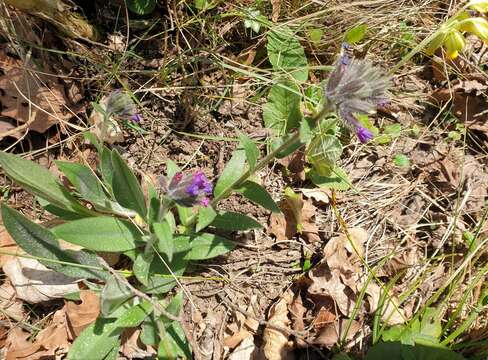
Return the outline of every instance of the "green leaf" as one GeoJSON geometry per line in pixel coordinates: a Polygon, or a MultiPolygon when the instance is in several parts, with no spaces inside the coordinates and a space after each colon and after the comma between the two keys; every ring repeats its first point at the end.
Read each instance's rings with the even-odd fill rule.
{"type": "Polygon", "coordinates": [[[201,207],[199,210],[198,214],[198,218],[195,230],[196,230],[197,233],[209,225],[214,219],[217,215],[215,211],[212,207],[208,206],[209,207],[201,207]]]}
{"type": "Polygon", "coordinates": [[[313,136],[313,130],[315,127],[316,122],[312,119],[307,117],[300,122],[299,134],[301,143],[306,144],[311,141],[311,140],[313,136]]]}
{"type": "Polygon", "coordinates": [[[315,44],[319,44],[323,34],[323,30],[318,28],[314,28],[308,31],[308,36],[311,41],[315,44]]]}
{"type": "Polygon", "coordinates": [[[239,134],[240,145],[244,148],[250,171],[253,171],[257,162],[260,153],[258,148],[256,145],[250,138],[243,134],[239,134]]]}
{"type": "Polygon", "coordinates": [[[331,173],[331,169],[334,167],[342,152],[342,146],[339,140],[334,135],[324,135],[320,134],[313,139],[307,150],[307,158],[310,163],[318,174],[324,176],[329,176],[331,173]]]}
{"type": "Polygon", "coordinates": [[[165,293],[171,290],[176,284],[174,275],[179,276],[183,275],[189,262],[185,257],[189,250],[188,240],[188,236],[179,236],[174,238],[174,252],[172,261],[164,263],[159,256],[155,255],[149,269],[149,275],[150,273],[148,284],[143,289],[144,292],[155,294],[165,293]]]}
{"type": "Polygon", "coordinates": [[[157,238],[156,248],[161,252],[166,255],[169,261],[171,261],[173,256],[173,235],[171,226],[165,221],[160,223],[154,223],[153,226],[154,233],[157,238]]]}
{"type": "Polygon", "coordinates": [[[133,270],[134,274],[139,281],[144,285],[148,285],[150,273],[150,266],[154,258],[154,252],[140,251],[142,252],[137,253],[135,260],[133,264],[133,270]]]}
{"type": "Polygon", "coordinates": [[[83,133],[84,138],[88,141],[93,145],[94,145],[99,153],[100,154],[102,154],[103,150],[103,146],[94,134],[88,131],[83,133]]]}
{"type": "Polygon", "coordinates": [[[176,173],[181,171],[181,169],[176,163],[169,159],[168,159],[166,163],[167,171],[167,176],[170,181],[176,173]]]}
{"type": "Polygon", "coordinates": [[[392,136],[392,138],[396,138],[400,136],[401,134],[402,128],[400,124],[392,124],[384,127],[384,133],[392,136]]]}
{"type": "Polygon", "coordinates": [[[172,322],[166,329],[166,339],[160,342],[158,349],[158,359],[172,359],[178,357],[189,359],[193,358],[192,357],[191,349],[186,339],[182,326],[177,322],[172,322]]]}
{"type": "Polygon", "coordinates": [[[58,207],[77,213],[87,214],[91,213],[81,205],[69,191],[62,186],[51,172],[45,168],[32,161],[26,160],[18,156],[1,151],[0,154],[0,164],[7,175],[26,190],[35,195],[48,201],[58,207]]]}
{"type": "Polygon", "coordinates": [[[100,156],[100,172],[104,181],[104,184],[110,189],[108,189],[110,193],[113,193],[112,187],[114,174],[114,169],[112,163],[112,153],[110,149],[104,146],[102,152],[100,156]]]}
{"type": "Polygon", "coordinates": [[[240,150],[235,150],[233,153],[231,158],[225,167],[217,182],[215,186],[214,192],[214,196],[217,197],[221,195],[226,193],[231,190],[234,183],[242,174],[244,170],[245,160],[246,156],[244,151],[240,150]]]}
{"type": "Polygon", "coordinates": [[[55,163],[68,179],[82,197],[86,200],[99,204],[104,204],[108,199],[98,179],[93,173],[91,169],[81,164],[61,161],[56,161],[55,163]]]}
{"type": "Polygon", "coordinates": [[[100,294],[101,302],[100,309],[103,316],[107,317],[111,314],[116,310],[128,300],[133,297],[131,290],[124,284],[114,277],[110,277],[107,281],[105,285],[100,294]]]}
{"type": "Polygon", "coordinates": [[[39,197],[36,197],[36,199],[41,206],[47,211],[63,220],[74,220],[84,218],[88,216],[85,214],[81,214],[70,211],[53,205],[46,200],[39,197]]]}
{"type": "Polygon", "coordinates": [[[187,226],[189,225],[189,222],[192,217],[193,213],[192,208],[176,205],[177,210],[179,218],[180,221],[182,225],[187,226]]]}
{"type": "Polygon", "coordinates": [[[281,25],[274,28],[268,33],[267,40],[267,50],[270,63],[275,71],[283,71],[290,75],[296,80],[302,82],[306,82],[308,78],[308,64],[304,49],[293,32],[288,26],[281,25]]]}
{"type": "Polygon", "coordinates": [[[127,208],[134,210],[145,220],[147,210],[143,192],[137,179],[126,163],[121,157],[116,150],[113,150],[111,159],[114,172],[114,176],[112,180],[112,187],[115,197],[119,204],[127,208]]]}
{"type": "Polygon", "coordinates": [[[191,250],[185,255],[185,259],[190,260],[203,260],[208,259],[227,253],[235,247],[234,243],[233,243],[226,239],[214,234],[205,233],[201,234],[198,234],[191,238],[190,242],[191,250]]]}
{"type": "Polygon", "coordinates": [[[217,215],[211,225],[212,226],[218,229],[233,231],[243,231],[263,227],[257,221],[245,215],[233,212],[224,212],[217,215]]]}
{"type": "Polygon", "coordinates": [[[369,350],[365,359],[370,360],[396,359],[407,360],[464,360],[465,358],[461,355],[454,352],[449,349],[429,346],[415,345],[415,346],[403,344],[399,342],[379,342],[369,350]]]}
{"type": "Polygon", "coordinates": [[[142,241],[142,234],[132,223],[112,217],[98,217],[94,218],[88,218],[77,220],[56,226],[52,230],[55,236],[71,243],[79,245],[91,250],[97,251],[118,252],[134,249],[137,245],[136,243],[142,241]]]}
{"type": "Polygon", "coordinates": [[[156,4],[156,0],[127,0],[126,4],[127,4],[128,9],[135,13],[139,15],[145,15],[149,14],[154,11],[156,4]]]}
{"type": "Polygon", "coordinates": [[[119,328],[131,328],[139,326],[145,319],[145,318],[151,314],[153,307],[149,301],[143,300],[142,302],[128,309],[124,314],[117,318],[114,324],[114,327],[119,328]]]}
{"type": "Polygon", "coordinates": [[[100,263],[95,255],[84,251],[62,250],[54,235],[47,229],[31,221],[18,212],[2,204],[2,218],[4,226],[15,241],[26,253],[37,257],[57,261],[39,260],[42,264],[54,270],[74,278],[91,278],[104,280],[108,277],[107,273],[103,271],[75,266],[77,263],[86,266],[101,267],[100,263]],[[69,264],[61,264],[58,262],[64,262],[69,264]],[[68,265],[72,263],[75,265],[68,265]]]}
{"type": "Polygon", "coordinates": [[[119,338],[120,333],[115,332],[114,319],[110,319],[98,318],[95,322],[86,328],[76,339],[70,348],[67,358],[69,360],[81,360],[92,359],[94,360],[103,359],[110,353],[113,348],[118,347],[120,343],[119,338]]]}
{"type": "Polygon", "coordinates": [[[194,0],[194,5],[196,9],[203,11],[209,10],[217,6],[218,1],[206,0],[194,0]]]}
{"type": "Polygon", "coordinates": [[[279,213],[282,212],[271,196],[262,186],[252,181],[245,181],[236,191],[238,192],[248,199],[257,204],[262,206],[267,209],[275,213],[279,213]]]}
{"type": "Polygon", "coordinates": [[[331,174],[328,176],[322,176],[318,174],[315,170],[311,170],[308,175],[313,183],[317,186],[340,191],[344,191],[349,189],[351,185],[351,182],[346,172],[341,168],[336,166],[331,170],[331,174]]]}
{"type": "Polygon", "coordinates": [[[264,123],[267,128],[275,130],[280,135],[289,132],[291,129],[298,128],[303,117],[300,108],[301,97],[298,92],[299,90],[297,85],[290,81],[285,81],[272,86],[268,96],[268,100],[263,109],[263,117],[264,123]]]}
{"type": "Polygon", "coordinates": [[[409,167],[410,165],[410,161],[408,157],[406,155],[402,154],[396,154],[393,159],[394,164],[399,167],[409,167]]]}
{"type": "Polygon", "coordinates": [[[366,24],[362,24],[352,28],[347,31],[344,38],[347,43],[351,44],[355,44],[359,42],[363,39],[367,32],[368,28],[366,24]]]}

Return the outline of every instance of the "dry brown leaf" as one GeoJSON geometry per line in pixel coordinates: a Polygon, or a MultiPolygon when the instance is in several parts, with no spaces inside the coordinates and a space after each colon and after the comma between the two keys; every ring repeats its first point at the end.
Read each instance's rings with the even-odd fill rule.
{"type": "Polygon", "coordinates": [[[5,360],[30,359],[37,359],[37,353],[40,348],[40,344],[34,345],[26,339],[30,338],[30,334],[24,331],[19,327],[14,327],[9,333],[6,341],[5,352],[5,360]]]}
{"type": "Polygon", "coordinates": [[[302,194],[297,194],[290,190],[283,198],[279,204],[283,214],[277,214],[273,213],[270,217],[270,221],[269,232],[276,236],[277,240],[284,240],[293,238],[297,233],[301,234],[304,239],[310,242],[320,241],[319,231],[317,226],[314,221],[318,209],[309,201],[303,201],[302,194]]]}
{"type": "Polygon", "coordinates": [[[228,357],[228,360],[250,360],[257,359],[258,353],[258,349],[254,343],[254,337],[246,337],[240,344],[228,357]]]}
{"type": "MultiPolygon", "coordinates": [[[[305,327],[304,321],[304,317],[307,310],[303,305],[301,294],[299,293],[295,295],[293,300],[289,307],[289,310],[292,322],[292,327],[294,331],[300,332],[304,331],[305,327]]],[[[295,340],[297,347],[305,347],[308,345],[303,340],[297,337],[295,340]]]]}
{"type": "Polygon", "coordinates": [[[70,338],[73,339],[77,337],[83,330],[96,320],[100,312],[100,300],[95,292],[88,290],[82,290],[80,293],[81,303],[77,304],[73,302],[67,302],[66,307],[66,312],[67,322],[69,326],[70,334],[70,338]]]}
{"type": "Polygon", "coordinates": [[[223,345],[232,349],[236,348],[243,340],[249,337],[253,337],[252,333],[246,330],[240,330],[231,336],[225,337],[223,341],[223,345]]]}
{"type": "Polygon", "coordinates": [[[58,298],[63,298],[65,294],[76,292],[79,290],[77,283],[71,278],[47,268],[35,259],[19,258],[15,258],[6,262],[3,267],[4,272],[10,280],[16,291],[17,297],[25,301],[33,304],[58,298]]]}
{"type": "Polygon", "coordinates": [[[279,18],[280,14],[281,6],[281,0],[271,0],[272,8],[272,18],[271,18],[273,22],[277,22],[279,18]]]}
{"type": "Polygon", "coordinates": [[[67,121],[75,114],[81,110],[81,107],[69,109],[66,104],[69,102],[65,95],[63,85],[45,80],[43,85],[38,77],[33,75],[35,70],[29,70],[29,64],[25,64],[20,60],[9,57],[2,47],[0,50],[0,66],[4,72],[0,77],[0,99],[2,104],[1,115],[10,117],[22,123],[29,123],[28,128],[38,132],[43,133],[53,125],[63,121],[67,121]],[[44,85],[45,83],[49,88],[44,85]]]}
{"type": "Polygon", "coordinates": [[[348,291],[341,278],[338,271],[331,271],[327,265],[323,263],[310,271],[309,276],[312,282],[308,289],[309,294],[315,297],[324,297],[332,299],[341,313],[347,316],[350,314],[354,307],[355,303],[353,294],[348,291]]]}
{"type": "MultiPolygon", "coordinates": [[[[267,360],[276,360],[289,359],[292,343],[288,339],[288,333],[266,326],[263,336],[263,351],[264,355],[267,360]]],[[[269,312],[269,318],[268,323],[280,328],[289,329],[290,321],[288,318],[288,305],[291,301],[292,297],[291,291],[287,291],[283,296],[283,297],[271,306],[269,312]]]]}
{"type": "Polygon", "coordinates": [[[330,311],[325,307],[321,307],[313,322],[313,325],[316,331],[318,331],[323,328],[326,324],[332,323],[337,319],[336,315],[330,311]]]}
{"type": "Polygon", "coordinates": [[[481,84],[477,81],[472,80],[470,81],[458,81],[450,88],[442,88],[435,91],[432,94],[433,99],[441,105],[452,100],[452,106],[451,111],[459,120],[463,122],[467,128],[473,129],[488,133],[488,106],[483,96],[477,95],[481,91],[485,91],[488,87],[486,84],[481,84]]]}
{"type": "Polygon", "coordinates": [[[156,351],[152,347],[148,347],[142,343],[139,339],[141,331],[140,329],[132,328],[128,328],[122,333],[121,338],[120,353],[128,359],[150,359],[155,357],[156,351]]]}
{"type": "Polygon", "coordinates": [[[23,359],[33,360],[51,358],[58,358],[67,353],[70,345],[68,340],[67,327],[65,317],[65,313],[64,308],[54,314],[51,324],[39,332],[33,344],[26,339],[31,335],[18,328],[12,329],[6,343],[6,360],[23,359]]]}
{"type": "Polygon", "coordinates": [[[12,319],[19,322],[23,320],[24,316],[23,306],[23,302],[16,297],[16,293],[14,288],[7,279],[0,287],[0,317],[4,317],[1,315],[7,315],[8,319],[12,319]]]}
{"type": "Polygon", "coordinates": [[[303,181],[306,179],[305,170],[305,150],[299,150],[283,158],[278,159],[277,162],[283,166],[287,168],[292,175],[299,180],[303,181]]]}
{"type": "Polygon", "coordinates": [[[330,348],[337,343],[339,339],[343,338],[348,341],[354,338],[358,333],[361,328],[361,323],[353,319],[346,335],[344,335],[349,321],[348,319],[342,319],[333,323],[330,323],[323,327],[320,332],[315,339],[314,343],[320,345],[325,346],[330,348]]]}

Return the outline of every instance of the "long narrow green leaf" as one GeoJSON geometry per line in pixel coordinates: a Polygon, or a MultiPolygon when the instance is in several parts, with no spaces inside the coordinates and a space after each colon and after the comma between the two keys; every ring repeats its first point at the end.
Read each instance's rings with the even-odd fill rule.
{"type": "Polygon", "coordinates": [[[98,179],[88,167],[81,164],[61,161],[56,161],[56,164],[59,168],[73,185],[82,197],[86,200],[94,202],[98,204],[102,204],[108,199],[98,179]]]}
{"type": "Polygon", "coordinates": [[[52,230],[57,237],[74,244],[82,246],[90,250],[99,251],[116,252],[120,252],[136,248],[138,242],[142,242],[142,234],[132,223],[112,217],[96,217],[77,220],[56,226],[52,230]]]}
{"type": "Polygon", "coordinates": [[[245,215],[233,212],[224,212],[217,215],[211,224],[214,228],[232,231],[242,231],[259,228],[262,228],[262,225],[252,218],[245,215]]]}
{"type": "Polygon", "coordinates": [[[59,243],[51,232],[47,229],[31,221],[18,212],[2,203],[2,219],[5,227],[17,244],[28,254],[36,257],[54,260],[53,262],[40,260],[42,264],[54,270],[74,278],[83,278],[106,279],[107,275],[105,272],[82,267],[77,267],[76,264],[97,267],[101,266],[96,256],[90,253],[83,251],[64,250],[60,248],[59,243]],[[58,262],[64,262],[68,264],[62,264],[58,262]],[[71,267],[69,263],[75,264],[71,267]]]}
{"type": "MultiPolygon", "coordinates": [[[[206,233],[201,234],[197,234],[192,237],[190,241],[191,250],[185,255],[185,259],[190,260],[203,260],[212,258],[227,253],[235,247],[235,244],[228,240],[224,238],[214,234],[206,233]]],[[[175,238],[175,242],[178,240],[175,238]]]]}
{"type": "Polygon", "coordinates": [[[21,157],[4,152],[0,152],[0,164],[7,175],[29,192],[44,199],[57,206],[71,211],[83,213],[90,213],[87,209],[82,206],[58,181],[56,177],[51,172],[45,168],[32,161],[22,159],[21,157]]]}

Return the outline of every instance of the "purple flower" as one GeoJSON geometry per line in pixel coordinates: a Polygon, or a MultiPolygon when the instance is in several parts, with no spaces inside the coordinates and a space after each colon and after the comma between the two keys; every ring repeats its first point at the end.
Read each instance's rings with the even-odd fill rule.
{"type": "Polygon", "coordinates": [[[192,174],[184,174],[179,172],[174,175],[168,187],[167,192],[168,197],[180,205],[190,207],[199,204],[204,206],[208,206],[209,202],[208,196],[212,195],[213,187],[202,171],[197,171],[192,174]]]}
{"type": "Polygon", "coordinates": [[[372,139],[373,137],[373,133],[369,130],[368,129],[361,126],[359,126],[356,132],[357,136],[361,143],[365,143],[372,139]]]}
{"type": "Polygon", "coordinates": [[[135,114],[130,117],[130,121],[131,119],[132,121],[137,123],[141,122],[142,118],[142,116],[138,113],[135,114]]]}
{"type": "Polygon", "coordinates": [[[329,78],[324,90],[325,96],[329,106],[338,114],[344,125],[357,134],[361,142],[366,142],[372,138],[373,134],[368,130],[363,127],[356,117],[357,114],[370,114],[375,112],[378,105],[385,103],[388,99],[386,92],[390,84],[390,79],[369,62],[365,60],[352,59],[345,61],[344,54],[337,62],[336,66],[329,76],[329,78]]]}

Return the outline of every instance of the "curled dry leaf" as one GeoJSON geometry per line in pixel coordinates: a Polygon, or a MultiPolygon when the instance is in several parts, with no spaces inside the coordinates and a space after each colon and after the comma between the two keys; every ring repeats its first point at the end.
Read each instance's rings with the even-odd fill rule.
{"type": "Polygon", "coordinates": [[[96,320],[100,312],[100,301],[97,294],[95,292],[88,290],[82,290],[80,293],[81,304],[77,304],[74,302],[66,302],[66,316],[71,339],[75,339],[83,330],[96,320]]]}
{"type": "Polygon", "coordinates": [[[0,89],[2,89],[0,96],[0,100],[2,104],[1,115],[9,117],[14,119],[21,123],[27,123],[27,128],[38,132],[43,133],[53,125],[68,120],[81,110],[81,106],[73,107],[68,107],[69,101],[66,97],[63,86],[57,83],[44,79],[41,80],[38,76],[34,74],[35,69],[29,69],[29,64],[25,64],[20,60],[9,57],[3,47],[0,50],[0,66],[4,72],[0,77],[0,89]]]}
{"type": "Polygon", "coordinates": [[[156,351],[152,347],[148,347],[141,342],[140,337],[141,331],[140,329],[128,328],[122,333],[121,340],[120,353],[125,356],[126,359],[151,359],[156,357],[156,351]]]}
{"type": "Polygon", "coordinates": [[[269,317],[268,324],[272,325],[273,327],[268,326],[264,329],[263,340],[264,341],[263,350],[264,355],[267,360],[276,360],[289,359],[291,355],[290,353],[292,344],[288,339],[288,332],[278,330],[278,328],[289,329],[290,321],[288,318],[288,305],[291,301],[292,296],[291,291],[284,293],[282,298],[272,305],[269,311],[269,317]]]}
{"type": "Polygon", "coordinates": [[[8,261],[3,267],[4,272],[10,280],[16,291],[17,297],[25,301],[33,304],[58,298],[62,298],[67,294],[79,291],[78,285],[73,279],[49,269],[34,259],[20,258],[15,258],[8,261]]]}
{"type": "Polygon", "coordinates": [[[317,212],[317,208],[309,201],[303,201],[302,194],[298,194],[289,189],[285,189],[285,195],[279,204],[283,214],[271,214],[269,230],[271,234],[275,235],[278,241],[293,238],[298,232],[307,242],[313,242],[320,241],[319,231],[317,226],[315,223],[315,216],[317,212]]]}
{"type": "Polygon", "coordinates": [[[331,347],[337,343],[341,339],[349,341],[356,337],[359,332],[361,328],[361,323],[355,320],[352,320],[348,329],[347,330],[349,319],[342,319],[338,321],[328,324],[321,329],[314,342],[319,345],[329,347],[331,347]]]}

